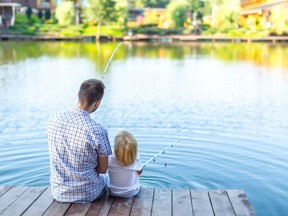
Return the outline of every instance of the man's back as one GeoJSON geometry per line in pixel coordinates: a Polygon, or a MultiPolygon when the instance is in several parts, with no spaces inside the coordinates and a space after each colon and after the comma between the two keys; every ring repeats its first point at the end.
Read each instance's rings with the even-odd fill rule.
{"type": "Polygon", "coordinates": [[[75,108],[73,110],[58,114],[53,115],[49,120],[48,125],[48,139],[50,159],[50,166],[51,178],[50,178],[52,194],[55,199],[61,202],[74,202],[83,203],[90,202],[97,198],[105,186],[105,183],[102,177],[96,171],[98,156],[107,156],[111,154],[111,149],[106,130],[101,125],[96,123],[90,116],[89,112],[75,108]]]}

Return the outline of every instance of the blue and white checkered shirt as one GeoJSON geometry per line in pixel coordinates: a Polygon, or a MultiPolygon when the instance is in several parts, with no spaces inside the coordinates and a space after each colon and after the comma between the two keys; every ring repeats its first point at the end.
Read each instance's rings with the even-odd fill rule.
{"type": "Polygon", "coordinates": [[[98,156],[108,156],[112,154],[111,148],[106,130],[92,119],[87,111],[76,108],[66,112],[52,115],[49,119],[48,126],[48,140],[50,159],[50,179],[52,195],[57,201],[64,202],[86,203],[95,200],[100,194],[106,185],[102,175],[99,175],[96,170],[98,156]]]}

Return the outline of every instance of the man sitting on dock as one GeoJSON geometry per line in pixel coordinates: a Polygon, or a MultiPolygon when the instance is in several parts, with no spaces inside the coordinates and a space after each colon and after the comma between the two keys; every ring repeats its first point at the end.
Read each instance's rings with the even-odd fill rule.
{"type": "Polygon", "coordinates": [[[52,115],[49,119],[48,126],[48,138],[50,161],[50,179],[52,195],[58,202],[64,202],[87,203],[103,196],[106,192],[107,178],[104,174],[107,170],[108,164],[108,156],[112,154],[111,148],[106,130],[99,124],[94,121],[90,116],[99,106],[104,94],[104,85],[102,81],[94,79],[90,79],[83,82],[78,93],[78,101],[77,105],[74,109],[61,113],[52,115]]]}

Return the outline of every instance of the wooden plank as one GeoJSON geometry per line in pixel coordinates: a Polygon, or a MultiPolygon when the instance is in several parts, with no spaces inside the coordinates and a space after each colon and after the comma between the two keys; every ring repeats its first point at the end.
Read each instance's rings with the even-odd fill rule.
{"type": "Polygon", "coordinates": [[[4,194],[9,190],[12,188],[8,186],[0,186],[0,197],[4,194]]]}
{"type": "Polygon", "coordinates": [[[114,201],[114,197],[110,196],[107,196],[105,200],[105,201],[101,207],[98,215],[101,216],[107,216],[109,213],[111,207],[114,201]]]}
{"type": "Polygon", "coordinates": [[[228,190],[227,193],[233,208],[235,212],[236,216],[255,216],[255,213],[247,198],[245,193],[241,190],[236,190],[228,190]]]}
{"type": "Polygon", "coordinates": [[[125,216],[129,215],[129,214],[131,210],[132,205],[134,198],[134,197],[127,198],[123,198],[115,197],[115,198],[109,213],[109,216],[125,216]]]}
{"type": "Polygon", "coordinates": [[[173,201],[173,216],[184,216],[193,215],[191,199],[190,191],[186,189],[187,190],[181,189],[176,189],[178,190],[173,190],[173,197],[172,195],[173,201]]]}
{"type": "Polygon", "coordinates": [[[134,200],[131,211],[130,216],[149,216],[151,215],[152,205],[154,193],[154,189],[150,188],[141,188],[140,192],[139,193],[134,199],[134,200]]]}
{"type": "Polygon", "coordinates": [[[235,216],[235,214],[231,205],[226,191],[222,190],[214,190],[208,192],[210,197],[211,201],[215,216],[235,216]]]}
{"type": "Polygon", "coordinates": [[[171,205],[172,197],[172,193],[170,189],[155,189],[153,204],[152,211],[152,215],[157,216],[163,216],[163,215],[167,216],[172,215],[172,210],[171,212],[172,204],[171,205]]]}
{"type": "Polygon", "coordinates": [[[86,215],[87,216],[93,216],[98,215],[101,208],[107,198],[108,194],[107,196],[107,192],[103,197],[92,202],[90,207],[86,215]]]}
{"type": "Polygon", "coordinates": [[[68,209],[71,205],[71,203],[61,203],[55,200],[54,199],[53,203],[52,203],[44,214],[44,216],[63,216],[68,209]]]}
{"type": "Polygon", "coordinates": [[[60,203],[54,200],[49,187],[14,187],[0,186],[0,216],[11,215],[21,215],[25,216],[44,215],[53,215],[61,216],[65,215],[94,216],[98,215],[102,216],[125,215],[137,216],[160,215],[179,215],[210,216],[215,215],[226,216],[256,216],[243,190],[220,190],[206,191],[202,190],[198,191],[185,189],[164,189],[142,188],[140,192],[136,197],[128,198],[117,198],[107,195],[100,199],[88,204],[60,203]]]}
{"type": "Polygon", "coordinates": [[[17,186],[12,188],[0,197],[0,204],[1,202],[0,209],[0,214],[6,209],[25,192],[28,188],[29,187],[17,186]]]}
{"type": "Polygon", "coordinates": [[[65,216],[82,216],[86,215],[86,214],[88,211],[91,205],[91,203],[81,204],[77,203],[73,203],[65,214],[65,216]]]}
{"type": "Polygon", "coordinates": [[[2,213],[2,216],[9,216],[14,215],[12,216],[20,215],[39,197],[47,187],[29,187],[21,196],[2,213]]]}
{"type": "Polygon", "coordinates": [[[47,210],[49,206],[53,203],[54,199],[51,194],[51,192],[50,188],[46,188],[46,189],[30,207],[26,210],[22,216],[30,216],[41,215],[47,210]]]}
{"type": "Polygon", "coordinates": [[[191,190],[192,205],[193,211],[194,216],[214,216],[213,211],[208,193],[208,191],[200,190],[191,190]]]}

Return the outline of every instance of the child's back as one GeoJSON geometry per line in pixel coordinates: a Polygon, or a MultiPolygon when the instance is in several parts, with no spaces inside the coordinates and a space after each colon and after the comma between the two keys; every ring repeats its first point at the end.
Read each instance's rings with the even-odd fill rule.
{"type": "Polygon", "coordinates": [[[131,165],[124,166],[119,163],[116,158],[114,154],[110,156],[109,157],[109,163],[108,168],[109,180],[107,184],[108,188],[110,194],[114,196],[127,197],[129,197],[137,195],[140,189],[139,177],[138,176],[136,171],[134,170],[140,170],[142,169],[141,165],[140,160],[136,159],[136,161],[131,165]]]}

